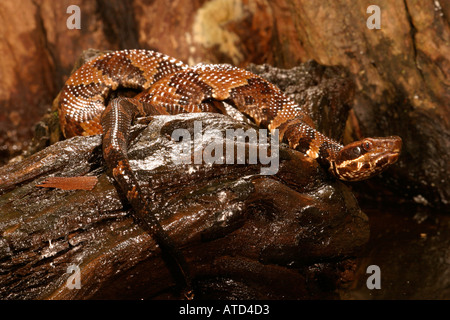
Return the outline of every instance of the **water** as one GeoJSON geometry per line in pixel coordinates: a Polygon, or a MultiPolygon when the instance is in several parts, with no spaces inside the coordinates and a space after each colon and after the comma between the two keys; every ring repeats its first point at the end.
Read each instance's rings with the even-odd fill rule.
{"type": "Polygon", "coordinates": [[[362,209],[369,217],[371,228],[371,236],[366,249],[358,260],[358,267],[355,281],[346,289],[340,292],[342,299],[450,299],[450,215],[416,204],[392,204],[381,207],[373,203],[360,203],[362,209]],[[366,281],[373,274],[365,272],[370,265],[376,265],[380,267],[381,289],[368,289],[366,281]]]}

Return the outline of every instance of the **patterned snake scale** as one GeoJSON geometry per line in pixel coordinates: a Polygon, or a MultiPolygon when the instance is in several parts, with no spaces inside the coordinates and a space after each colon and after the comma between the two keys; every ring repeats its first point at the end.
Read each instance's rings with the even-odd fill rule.
{"type": "Polygon", "coordinates": [[[222,101],[230,104],[249,117],[259,126],[267,128],[272,132],[278,129],[280,140],[289,144],[293,148],[320,162],[338,179],[349,181],[363,180],[378,174],[397,161],[400,153],[402,140],[398,137],[368,138],[344,146],[315,130],[311,119],[302,107],[297,105],[274,85],[251,72],[228,65],[199,64],[191,67],[176,59],[157,52],[146,50],[124,50],[109,53],[96,58],[80,67],[66,82],[60,95],[59,112],[61,129],[66,138],[78,135],[86,135],[103,134],[103,152],[105,160],[133,208],[136,217],[155,238],[161,247],[171,252],[186,282],[190,282],[184,259],[168,237],[151,211],[151,204],[143,197],[138,183],[130,167],[127,156],[127,149],[130,127],[134,119],[139,116],[201,112],[224,112],[222,101]],[[140,91],[134,98],[110,98],[112,92],[121,88],[136,89],[140,91]]]}

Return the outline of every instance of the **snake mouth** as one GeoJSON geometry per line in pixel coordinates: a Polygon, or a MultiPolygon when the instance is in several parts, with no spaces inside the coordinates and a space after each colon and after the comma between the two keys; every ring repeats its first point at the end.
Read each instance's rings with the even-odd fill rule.
{"type": "Polygon", "coordinates": [[[391,151],[391,156],[390,156],[392,163],[396,163],[399,158],[401,153],[402,147],[402,141],[400,137],[396,137],[397,139],[392,150],[391,151]]]}
{"type": "Polygon", "coordinates": [[[400,150],[396,151],[390,151],[389,154],[386,155],[389,164],[393,164],[397,162],[400,156],[400,150]]]}
{"type": "Polygon", "coordinates": [[[400,156],[402,148],[402,139],[396,135],[391,137],[385,137],[383,149],[385,150],[379,154],[378,160],[375,161],[375,166],[380,168],[382,172],[388,167],[397,162],[400,156]]]}

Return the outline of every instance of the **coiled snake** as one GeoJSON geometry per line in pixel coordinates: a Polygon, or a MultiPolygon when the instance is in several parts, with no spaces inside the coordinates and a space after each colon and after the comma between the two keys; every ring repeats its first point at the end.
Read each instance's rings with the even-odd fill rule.
{"type": "Polygon", "coordinates": [[[224,112],[221,101],[227,102],[252,119],[259,126],[268,128],[271,132],[278,130],[280,140],[288,143],[291,148],[295,149],[320,162],[338,179],[352,181],[367,179],[381,172],[397,161],[401,147],[401,139],[395,136],[379,138],[367,138],[344,146],[315,130],[311,119],[302,108],[281,92],[277,87],[251,72],[227,65],[200,64],[191,67],[178,60],[157,52],[146,50],[125,50],[108,53],[85,64],[72,74],[63,87],[60,97],[59,110],[60,126],[66,138],[78,135],[86,135],[103,134],[103,150],[104,158],[113,175],[132,206],[135,216],[144,228],[153,235],[162,249],[171,253],[188,287],[190,280],[184,259],[162,228],[157,219],[151,212],[151,203],[143,197],[138,183],[131,169],[127,156],[127,147],[131,123],[136,117],[163,114],[174,114],[190,112],[224,112]],[[121,87],[141,90],[133,99],[122,97],[111,99],[111,93],[121,87]]]}

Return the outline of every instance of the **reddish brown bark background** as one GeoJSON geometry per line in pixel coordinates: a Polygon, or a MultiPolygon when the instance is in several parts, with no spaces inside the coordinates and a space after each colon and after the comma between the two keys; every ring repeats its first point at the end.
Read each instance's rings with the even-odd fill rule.
{"type": "Polygon", "coordinates": [[[99,49],[146,48],[160,51],[193,64],[199,62],[230,63],[244,67],[249,63],[266,63],[286,68],[311,59],[327,65],[343,65],[352,73],[357,86],[354,109],[348,121],[346,137],[347,141],[365,136],[401,135],[404,140],[404,152],[399,164],[383,176],[382,183],[390,188],[394,194],[424,205],[447,207],[450,199],[448,180],[450,157],[449,123],[450,73],[450,4],[446,1],[423,0],[369,1],[254,0],[170,1],[157,0],[103,1],[82,1],[23,0],[0,2],[0,54],[0,150],[4,161],[24,148],[32,136],[32,127],[48,109],[69,74],[74,62],[83,50],[93,47],[99,49]],[[69,30],[65,24],[70,15],[66,12],[68,5],[78,5],[81,10],[81,29],[69,30]],[[365,24],[370,15],[366,12],[368,5],[377,4],[381,10],[381,29],[368,29],[365,24]]]}

